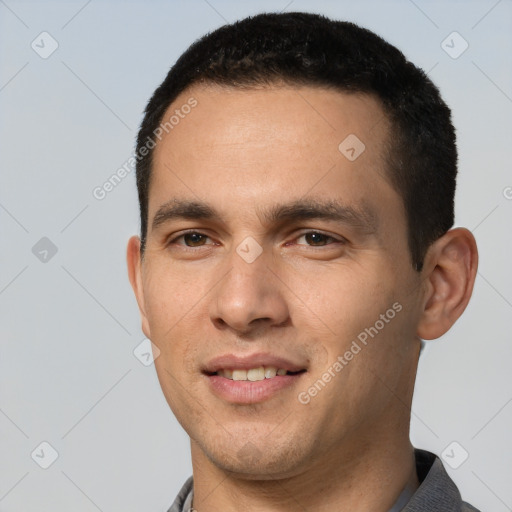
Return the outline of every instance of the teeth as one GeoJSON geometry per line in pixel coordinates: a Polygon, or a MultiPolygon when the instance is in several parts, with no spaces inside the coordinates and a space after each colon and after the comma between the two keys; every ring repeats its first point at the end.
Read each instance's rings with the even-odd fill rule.
{"type": "Polygon", "coordinates": [[[265,378],[271,378],[275,377],[277,373],[277,369],[273,367],[267,367],[266,369],[265,367],[264,374],[265,378]]]}
{"type": "Polygon", "coordinates": [[[260,367],[255,369],[250,369],[247,373],[247,379],[250,381],[260,381],[265,379],[265,372],[264,367],[260,367]]]}
{"type": "Polygon", "coordinates": [[[247,380],[247,371],[242,369],[243,370],[233,370],[232,375],[232,380],[237,381],[243,381],[247,380]]]}
{"type": "Polygon", "coordinates": [[[283,376],[287,374],[287,370],[283,369],[278,369],[274,367],[264,367],[259,367],[247,370],[241,369],[222,369],[217,372],[217,375],[236,381],[249,381],[254,382],[272,378],[279,376],[283,376]]]}

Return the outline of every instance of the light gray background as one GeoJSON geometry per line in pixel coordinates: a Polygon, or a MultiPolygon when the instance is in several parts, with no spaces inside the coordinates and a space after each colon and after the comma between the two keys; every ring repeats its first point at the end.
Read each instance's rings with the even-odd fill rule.
{"type": "MultiPolygon", "coordinates": [[[[92,195],[132,155],[137,129],[147,100],[181,52],[200,35],[225,23],[264,10],[306,10],[360,23],[385,37],[432,77],[453,110],[460,154],[460,173],[457,196],[457,224],[470,228],[478,239],[481,261],[473,298],[463,317],[444,338],[428,343],[421,360],[412,413],[412,443],[441,455],[447,446],[457,441],[452,457],[459,460],[465,449],[470,456],[456,469],[447,468],[466,499],[484,511],[512,511],[511,466],[512,385],[510,380],[512,291],[511,254],[512,177],[510,170],[510,146],[512,130],[512,1],[445,2],[401,0],[389,2],[280,1],[240,2],[219,0],[180,2],[30,2],[0,0],[0,171],[0,288],[1,342],[0,365],[0,511],[166,511],[186,477],[191,474],[188,440],[165,403],[152,365],[145,367],[133,352],[143,339],[137,308],[127,278],[124,249],[129,236],[139,231],[134,172],[101,201],[92,195]],[[456,30],[470,45],[456,60],[449,56],[440,43],[456,30]],[[41,237],[48,237],[59,250],[44,263],[31,250],[41,237]],[[31,48],[32,41],[49,50],[51,41],[37,36],[45,30],[58,42],[58,49],[45,60],[31,48]],[[42,442],[47,441],[60,455],[48,469],[42,469],[31,456],[41,464],[52,455],[42,442]]],[[[448,44],[461,50],[461,39],[448,44]]]]}

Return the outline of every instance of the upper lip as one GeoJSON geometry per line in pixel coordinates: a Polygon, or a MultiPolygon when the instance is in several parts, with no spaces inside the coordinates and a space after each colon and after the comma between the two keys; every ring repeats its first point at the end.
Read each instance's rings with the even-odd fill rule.
{"type": "Polygon", "coordinates": [[[277,369],[283,369],[290,372],[296,372],[306,369],[302,365],[295,363],[285,358],[265,353],[256,353],[248,355],[236,355],[231,353],[215,357],[208,362],[204,368],[204,372],[212,374],[222,369],[243,369],[247,370],[260,367],[273,367],[277,369]]]}

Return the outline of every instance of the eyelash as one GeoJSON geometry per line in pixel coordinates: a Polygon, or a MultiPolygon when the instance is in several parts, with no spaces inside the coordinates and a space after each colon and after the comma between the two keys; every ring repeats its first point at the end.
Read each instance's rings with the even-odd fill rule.
{"type": "MultiPolygon", "coordinates": [[[[343,239],[339,239],[321,231],[315,230],[310,230],[302,233],[296,237],[296,239],[301,238],[307,235],[312,233],[321,235],[327,238],[327,240],[331,240],[337,243],[343,244],[347,242],[343,239]]],[[[210,238],[205,234],[195,230],[191,230],[183,233],[169,241],[166,245],[176,244],[176,241],[182,238],[187,235],[191,234],[195,234],[199,235],[203,237],[210,238]]],[[[184,244],[177,244],[185,250],[193,251],[198,248],[205,247],[205,245],[193,246],[188,246],[184,244]]],[[[315,248],[321,248],[326,247],[333,244],[326,243],[325,245],[316,246],[314,245],[305,245],[308,247],[315,248]]],[[[298,245],[304,245],[303,243],[298,245]]]]}

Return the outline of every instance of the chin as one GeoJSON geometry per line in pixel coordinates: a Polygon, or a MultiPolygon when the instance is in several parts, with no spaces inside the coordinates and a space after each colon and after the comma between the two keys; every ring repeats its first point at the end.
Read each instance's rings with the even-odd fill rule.
{"type": "Polygon", "coordinates": [[[230,437],[223,442],[217,442],[213,447],[210,438],[206,444],[201,442],[197,443],[204,454],[215,466],[239,478],[250,480],[270,480],[278,477],[282,478],[291,476],[298,473],[306,456],[303,439],[283,441],[275,439],[273,443],[264,437],[256,443],[249,441],[249,436],[244,437],[240,436],[236,442],[230,437]]]}

